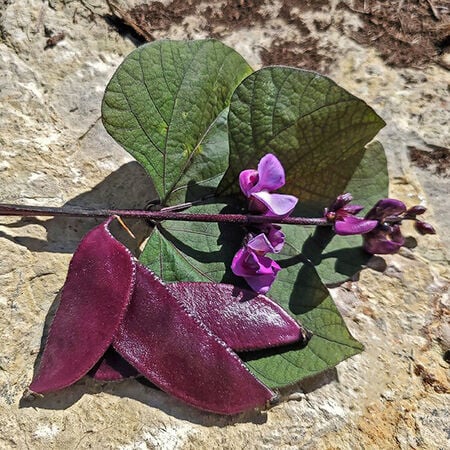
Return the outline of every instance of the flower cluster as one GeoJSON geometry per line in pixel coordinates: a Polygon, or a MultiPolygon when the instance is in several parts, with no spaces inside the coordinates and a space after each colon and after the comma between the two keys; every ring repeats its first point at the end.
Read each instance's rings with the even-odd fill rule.
{"type": "Polygon", "coordinates": [[[379,201],[366,215],[366,219],[377,220],[377,225],[371,231],[364,235],[364,249],[371,254],[387,254],[396,253],[406,241],[401,232],[400,227],[402,220],[414,220],[415,229],[422,235],[429,234],[435,234],[435,230],[431,224],[418,220],[415,216],[423,214],[426,210],[424,206],[417,205],[407,209],[404,203],[395,199],[386,198],[379,201]]]}
{"type": "MultiPolygon", "coordinates": [[[[243,277],[254,291],[265,294],[270,288],[281,268],[277,263],[267,256],[267,253],[279,253],[284,245],[285,236],[280,227],[273,224],[262,224],[255,227],[256,232],[249,232],[246,237],[244,245],[234,256],[231,267],[234,274],[243,277]]],[[[279,160],[272,154],[267,154],[259,161],[258,170],[250,169],[241,172],[239,178],[241,190],[248,199],[248,208],[250,212],[276,218],[287,217],[294,209],[298,200],[295,196],[273,193],[273,192],[285,185],[285,174],[284,169],[279,160]]]]}
{"type": "Polygon", "coordinates": [[[363,234],[363,247],[370,254],[389,254],[396,253],[405,242],[400,227],[402,220],[414,220],[416,230],[421,234],[435,234],[435,230],[429,223],[418,220],[415,216],[423,214],[426,210],[424,206],[417,205],[407,209],[404,203],[399,200],[388,198],[379,200],[363,219],[355,216],[364,208],[359,205],[350,205],[352,198],[351,194],[346,193],[337,197],[331,206],[325,209],[324,216],[334,227],[334,231],[339,235],[346,235],[363,234]]]}

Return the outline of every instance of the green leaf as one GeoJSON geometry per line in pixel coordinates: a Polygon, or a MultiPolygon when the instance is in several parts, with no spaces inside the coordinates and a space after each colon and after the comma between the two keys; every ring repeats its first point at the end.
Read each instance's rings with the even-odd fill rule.
{"type": "MultiPolygon", "coordinates": [[[[283,227],[287,242],[294,243],[301,246],[301,252],[305,259],[315,266],[318,273],[325,284],[337,284],[349,279],[366,265],[371,256],[362,249],[362,239],[360,235],[348,236],[338,236],[328,227],[318,227],[312,231],[306,227],[290,225],[283,227]]],[[[353,167],[353,174],[346,186],[343,186],[342,192],[351,192],[355,198],[354,203],[364,206],[367,212],[379,199],[388,197],[388,182],[387,163],[384,149],[380,143],[375,142],[368,145],[366,150],[357,165],[353,167]]],[[[328,203],[322,203],[322,207],[328,203]]]]}
{"type": "MultiPolygon", "coordinates": [[[[246,231],[241,227],[231,224],[192,222],[165,221],[156,227],[148,240],[139,260],[151,269],[166,282],[179,281],[205,281],[226,282],[233,277],[230,269],[232,259],[241,244],[246,231]]],[[[224,203],[214,203],[209,205],[195,206],[189,209],[189,213],[205,213],[210,214],[229,213],[236,212],[224,203]]],[[[234,278],[235,284],[243,281],[234,278]]]]}
{"type": "MultiPolygon", "coordinates": [[[[286,67],[268,67],[255,72],[244,80],[235,91],[231,101],[229,117],[230,149],[230,166],[219,186],[219,191],[230,195],[239,193],[238,175],[243,169],[256,168],[261,157],[269,152],[275,154],[283,164],[286,174],[286,184],[282,191],[298,196],[300,202],[292,216],[321,216],[325,208],[342,192],[352,192],[356,204],[370,206],[387,195],[388,179],[385,155],[380,143],[364,147],[384,125],[384,121],[364,102],[346,91],[328,78],[312,72],[286,67]]],[[[367,263],[369,256],[361,249],[361,236],[337,236],[329,229],[322,228],[312,231],[304,227],[285,226],[286,241],[299,244],[304,256],[314,265],[323,281],[328,284],[340,283],[350,278],[367,263]]]]}
{"type": "MultiPolygon", "coordinates": [[[[341,192],[352,191],[356,203],[370,206],[378,199],[387,195],[387,173],[384,152],[380,144],[369,144],[367,151],[364,147],[384,124],[372,109],[325,77],[296,69],[276,67],[261,70],[244,80],[233,96],[229,114],[230,166],[219,188],[222,193],[232,196],[235,206],[246,198],[239,192],[238,176],[241,170],[256,167],[259,159],[270,151],[278,156],[286,169],[287,181],[285,192],[299,196],[301,203],[295,215],[323,215],[323,209],[341,192]]],[[[286,246],[276,258],[282,269],[268,294],[312,331],[313,337],[305,348],[289,347],[245,354],[246,365],[259,379],[271,388],[293,383],[327,369],[362,350],[362,345],[352,337],[322,281],[336,283],[351,277],[365,262],[368,256],[360,249],[361,237],[337,237],[329,228],[310,229],[292,225],[283,227],[286,237],[286,246]]],[[[233,256],[242,244],[245,230],[235,225],[188,222],[184,223],[167,221],[158,225],[149,239],[140,259],[166,281],[206,281],[227,282],[245,286],[245,281],[233,275],[230,268],[233,256]]],[[[221,203],[192,207],[189,212],[215,213],[237,212],[221,203]]],[[[191,174],[187,173],[183,183],[189,185],[191,174]]]]}
{"type": "Polygon", "coordinates": [[[214,192],[227,166],[228,146],[225,117],[231,96],[236,87],[252,70],[242,57],[232,49],[214,40],[196,41],[159,41],[139,47],[128,56],[116,71],[106,89],[102,107],[103,122],[109,134],[137,159],[149,173],[163,204],[173,204],[191,200],[214,192]]]}
{"type": "Polygon", "coordinates": [[[351,336],[335,304],[312,266],[304,265],[298,255],[298,249],[290,246],[292,257],[278,260],[283,269],[279,274],[269,293],[271,298],[275,300],[312,332],[313,336],[305,348],[297,348],[290,346],[283,349],[274,349],[249,353],[241,355],[250,371],[267,386],[274,388],[291,384],[319,373],[362,351],[364,347],[351,336]]]}
{"type": "Polygon", "coordinates": [[[363,148],[386,123],[363,101],[352,95],[328,78],[313,72],[287,67],[267,67],[255,72],[244,80],[235,91],[231,101],[229,117],[230,149],[230,165],[219,187],[219,191],[228,194],[237,193],[239,189],[237,181],[240,171],[247,168],[255,168],[261,157],[268,153],[273,153],[279,158],[286,170],[286,181],[285,192],[297,196],[304,205],[304,212],[309,204],[317,212],[317,204],[322,208],[333,200],[350,181],[357,158],[361,159],[363,148]]]}
{"type": "MultiPolygon", "coordinates": [[[[281,349],[246,353],[242,355],[249,369],[264,383],[271,387],[276,387],[290,384],[334,366],[343,360],[362,351],[362,346],[349,333],[341,316],[313,267],[305,263],[299,248],[287,243],[282,254],[277,259],[283,269],[279,274],[269,293],[270,297],[281,305],[313,333],[313,337],[305,349],[292,346],[281,349]]],[[[240,246],[245,231],[233,225],[189,222],[185,223],[167,221],[158,226],[151,236],[141,256],[140,260],[167,282],[184,281],[205,281],[226,282],[246,287],[245,281],[233,275],[230,270],[231,260],[234,254],[240,246]]],[[[196,212],[216,213],[228,208],[224,205],[215,204],[190,209],[196,212]]]]}

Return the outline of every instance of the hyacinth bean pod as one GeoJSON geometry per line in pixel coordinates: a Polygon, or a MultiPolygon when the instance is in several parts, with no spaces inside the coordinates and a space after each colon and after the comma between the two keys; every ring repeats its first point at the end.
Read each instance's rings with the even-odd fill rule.
{"type": "Polygon", "coordinates": [[[133,367],[111,347],[109,347],[105,354],[101,358],[99,361],[89,373],[90,376],[99,382],[118,381],[128,378],[133,378],[139,376],[137,370],[133,367]]]}
{"type": "Polygon", "coordinates": [[[166,285],[170,292],[184,305],[186,309],[201,321],[216,335],[235,351],[249,351],[284,345],[295,342],[304,343],[309,339],[309,333],[293,319],[278,305],[265,296],[227,284],[184,282],[179,282],[166,285]]]}
{"type": "MultiPolygon", "coordinates": [[[[172,295],[176,297],[186,309],[223,341],[234,351],[250,351],[296,343],[303,346],[309,339],[310,333],[294,320],[277,304],[265,296],[227,284],[187,282],[178,282],[165,285],[172,295]]],[[[117,381],[122,379],[139,375],[137,371],[131,366],[116,352],[111,347],[100,361],[89,374],[98,381],[117,381]]]]}
{"type": "Polygon", "coordinates": [[[233,351],[254,350],[297,342],[304,344],[309,337],[308,333],[280,307],[264,296],[226,284],[181,282],[166,285],[149,270],[137,262],[131,253],[109,233],[110,218],[84,237],[72,259],[59,307],[52,324],[39,368],[30,387],[31,392],[45,393],[69,386],[88,373],[98,381],[118,381],[125,378],[142,375],[167,392],[196,407],[221,414],[232,414],[263,405],[275,395],[251,374],[233,351]]]}
{"type": "Polygon", "coordinates": [[[222,414],[232,414],[263,405],[274,397],[274,393],[251,375],[234,352],[220,339],[185,309],[156,276],[142,265],[138,265],[136,273],[136,286],[130,306],[115,338],[113,345],[116,350],[145,377],[166,392],[200,409],[222,414]]]}
{"type": "Polygon", "coordinates": [[[89,232],[83,239],[71,260],[66,281],[62,292],[60,304],[51,326],[39,367],[30,386],[30,390],[37,393],[44,393],[64,388],[76,382],[89,372],[107,350],[124,316],[133,292],[135,277],[135,262],[127,248],[113,238],[108,229],[111,218],[89,232]]]}

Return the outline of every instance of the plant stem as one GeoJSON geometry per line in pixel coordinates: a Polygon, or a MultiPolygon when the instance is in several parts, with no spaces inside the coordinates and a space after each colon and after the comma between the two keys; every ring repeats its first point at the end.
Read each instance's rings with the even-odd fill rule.
{"type": "Polygon", "coordinates": [[[144,218],[154,221],[170,220],[181,221],[206,222],[214,222],[240,224],[245,225],[266,223],[289,224],[319,226],[329,226],[331,225],[326,218],[317,218],[289,217],[283,218],[254,215],[232,214],[195,214],[165,211],[125,210],[95,209],[87,209],[76,207],[54,207],[32,206],[5,204],[0,204],[0,216],[20,216],[24,217],[47,216],[88,217],[102,217],[119,216],[123,218],[144,218]]]}

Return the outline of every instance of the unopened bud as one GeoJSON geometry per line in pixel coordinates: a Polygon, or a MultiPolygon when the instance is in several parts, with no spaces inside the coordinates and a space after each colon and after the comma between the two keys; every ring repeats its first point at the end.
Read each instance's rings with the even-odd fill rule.
{"type": "Polygon", "coordinates": [[[339,195],[329,208],[330,211],[336,211],[342,208],[352,201],[353,199],[352,195],[349,193],[346,193],[339,195]]]}
{"type": "Polygon", "coordinates": [[[415,216],[423,214],[423,213],[428,209],[421,205],[417,205],[408,209],[406,214],[408,215],[415,216]]]}
{"type": "Polygon", "coordinates": [[[434,228],[431,224],[422,221],[416,220],[414,225],[417,232],[418,232],[423,235],[430,234],[436,234],[436,232],[434,228]]]}

